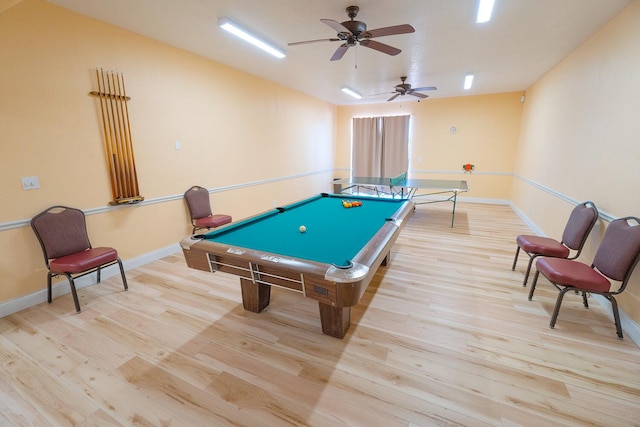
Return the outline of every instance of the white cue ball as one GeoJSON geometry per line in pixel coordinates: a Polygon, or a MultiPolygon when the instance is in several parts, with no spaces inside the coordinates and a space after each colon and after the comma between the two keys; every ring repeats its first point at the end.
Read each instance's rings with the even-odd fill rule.
{"type": "Polygon", "coordinates": [[[302,224],[299,228],[299,231],[302,233],[306,232],[306,227],[303,225],[302,224]]]}

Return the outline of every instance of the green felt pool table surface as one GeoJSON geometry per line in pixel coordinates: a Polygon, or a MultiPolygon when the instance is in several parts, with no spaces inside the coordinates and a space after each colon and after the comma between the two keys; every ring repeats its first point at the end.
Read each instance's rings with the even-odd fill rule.
{"type": "Polygon", "coordinates": [[[320,195],[283,207],[281,212],[277,209],[231,225],[223,229],[204,234],[205,239],[224,244],[319,262],[345,267],[395,212],[400,208],[405,200],[355,197],[328,194],[320,195]],[[357,200],[362,202],[361,206],[346,208],[342,205],[342,200],[357,200]],[[306,226],[306,232],[300,232],[300,226],[306,226]]]}

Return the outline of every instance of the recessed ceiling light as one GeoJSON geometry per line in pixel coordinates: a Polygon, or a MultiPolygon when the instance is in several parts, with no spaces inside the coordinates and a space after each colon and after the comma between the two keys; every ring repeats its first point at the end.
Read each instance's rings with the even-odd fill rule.
{"type": "Polygon", "coordinates": [[[286,56],[283,50],[266,41],[262,38],[256,35],[251,31],[245,28],[228,18],[224,17],[218,20],[219,27],[244,40],[261,49],[278,58],[283,58],[286,56]]]}
{"type": "Polygon", "coordinates": [[[467,90],[471,88],[473,83],[474,75],[472,74],[468,74],[465,76],[464,85],[464,89],[467,90]]]}
{"type": "Polygon", "coordinates": [[[476,23],[483,23],[488,22],[491,18],[493,8],[494,4],[494,0],[479,0],[479,4],[476,23]]]}
{"type": "Polygon", "coordinates": [[[357,99],[361,99],[362,97],[359,93],[348,87],[344,86],[340,88],[343,92],[357,99]]]}

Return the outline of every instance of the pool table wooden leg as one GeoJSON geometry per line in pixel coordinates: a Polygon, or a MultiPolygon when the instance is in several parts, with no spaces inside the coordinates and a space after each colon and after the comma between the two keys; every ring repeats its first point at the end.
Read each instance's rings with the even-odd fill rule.
{"type": "Polygon", "coordinates": [[[383,266],[387,266],[389,264],[390,258],[390,252],[389,252],[382,261],[381,265],[383,266]]]}
{"type": "Polygon", "coordinates": [[[349,328],[350,322],[350,313],[351,307],[336,307],[319,302],[319,308],[322,330],[324,334],[338,338],[343,338],[349,328]]]}
{"type": "Polygon", "coordinates": [[[248,279],[240,278],[241,284],[243,304],[244,309],[252,312],[259,313],[269,305],[271,286],[263,284],[255,283],[248,279]]]}

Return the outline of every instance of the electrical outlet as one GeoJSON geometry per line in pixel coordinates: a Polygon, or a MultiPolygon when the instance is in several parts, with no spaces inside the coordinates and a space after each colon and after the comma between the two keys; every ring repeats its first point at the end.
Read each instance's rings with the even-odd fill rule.
{"type": "Polygon", "coordinates": [[[31,176],[29,177],[21,177],[22,186],[23,190],[28,190],[39,189],[40,187],[39,181],[37,176],[31,176]]]}

